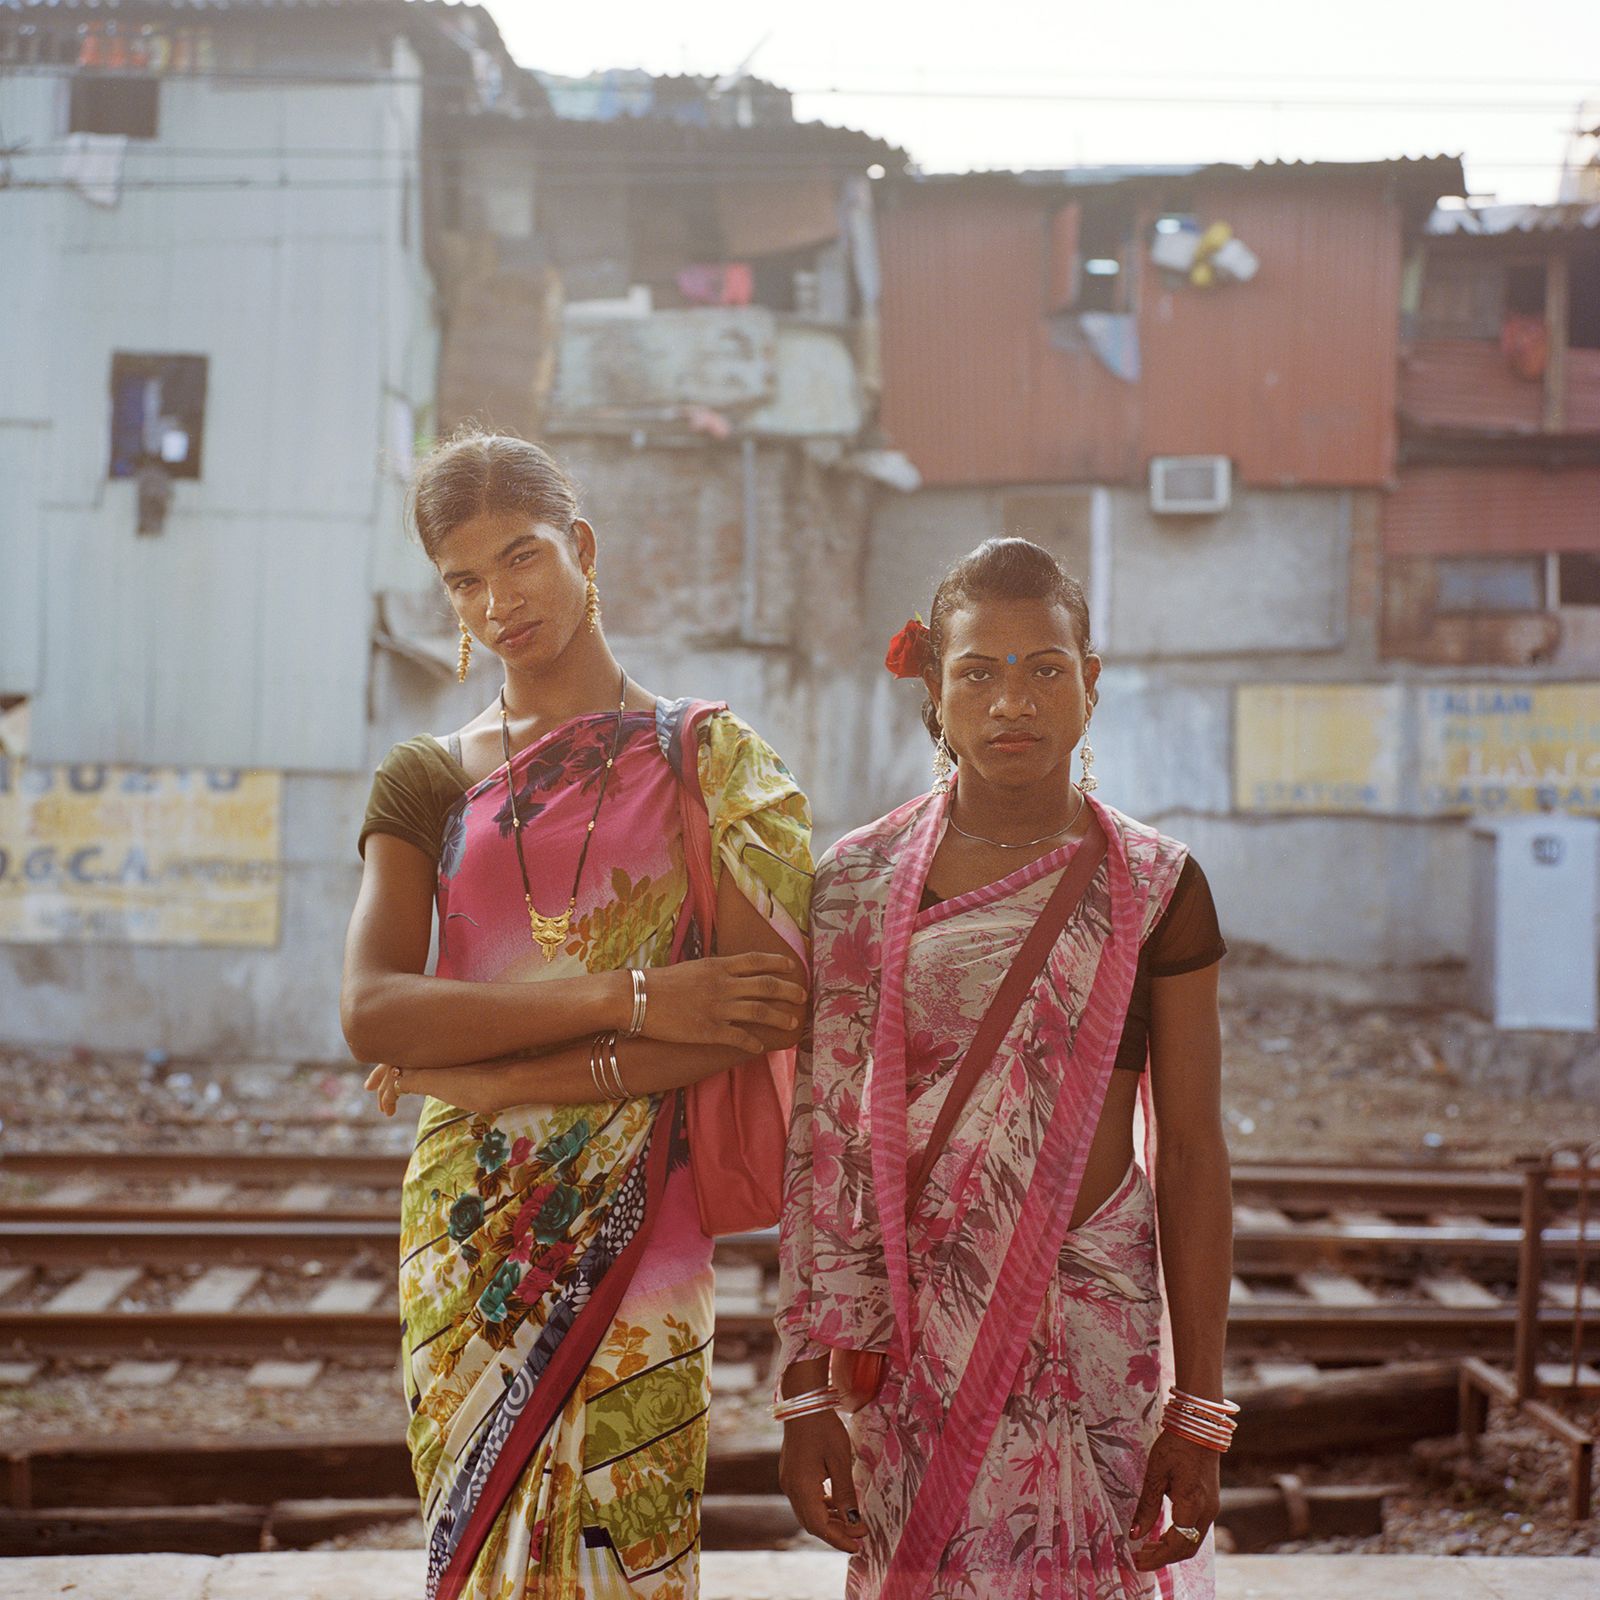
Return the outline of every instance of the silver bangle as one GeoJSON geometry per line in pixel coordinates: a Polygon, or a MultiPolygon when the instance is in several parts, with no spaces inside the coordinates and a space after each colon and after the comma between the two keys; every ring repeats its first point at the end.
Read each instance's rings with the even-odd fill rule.
{"type": "Polygon", "coordinates": [[[637,1038],[644,1030],[648,1000],[646,974],[642,969],[630,969],[633,1002],[630,1023],[623,1037],[628,1038],[637,1038]]]}
{"type": "Polygon", "coordinates": [[[618,1100],[629,1098],[628,1092],[622,1082],[616,1049],[617,1033],[611,1032],[596,1035],[591,1045],[590,1064],[591,1078],[601,1099],[618,1100]]]}
{"type": "Polygon", "coordinates": [[[599,1099],[611,1099],[607,1085],[602,1081],[603,1063],[601,1052],[603,1036],[597,1035],[591,1043],[589,1066],[592,1081],[599,1099]]]}
{"type": "Polygon", "coordinates": [[[618,1036],[613,1033],[608,1036],[607,1052],[609,1069],[614,1085],[615,1098],[620,1101],[631,1097],[622,1077],[617,1049],[618,1036]]]}

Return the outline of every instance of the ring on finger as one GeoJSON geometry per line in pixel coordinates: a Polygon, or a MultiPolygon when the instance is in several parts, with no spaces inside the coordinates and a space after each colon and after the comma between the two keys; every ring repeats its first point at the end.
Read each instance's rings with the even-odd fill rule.
{"type": "Polygon", "coordinates": [[[1200,1529],[1181,1525],[1171,1524],[1170,1531],[1197,1545],[1202,1541],[1203,1535],[1200,1529]]]}

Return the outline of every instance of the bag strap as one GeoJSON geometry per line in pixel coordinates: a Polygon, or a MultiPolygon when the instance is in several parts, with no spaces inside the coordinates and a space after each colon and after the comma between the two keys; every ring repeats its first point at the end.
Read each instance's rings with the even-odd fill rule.
{"type": "Polygon", "coordinates": [[[723,708],[720,702],[695,701],[685,708],[680,731],[681,744],[678,766],[678,793],[686,869],[689,881],[689,897],[705,943],[705,954],[710,955],[715,946],[716,896],[711,849],[712,834],[709,810],[699,779],[698,732],[708,716],[723,708]]]}
{"type": "Polygon", "coordinates": [[[1107,852],[1106,835],[1091,811],[1091,826],[1064,870],[1062,876],[1003,979],[983,1017],[946,1096],[918,1166],[907,1186],[908,1216],[916,1207],[933,1167],[981,1075],[988,1067],[1107,852]]]}

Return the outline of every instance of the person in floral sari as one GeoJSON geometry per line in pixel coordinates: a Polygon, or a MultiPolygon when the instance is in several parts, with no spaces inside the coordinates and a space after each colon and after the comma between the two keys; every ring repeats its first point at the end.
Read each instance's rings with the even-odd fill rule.
{"type": "Polygon", "coordinates": [[[1091,798],[1089,731],[1099,671],[1082,591],[1042,548],[1012,538],[987,542],[949,571],[925,627],[911,623],[891,647],[890,668],[924,680],[943,778],[927,793],[841,840],[819,863],[812,908],[813,1016],[800,1056],[781,1225],[782,1483],[805,1526],[850,1555],[851,1600],[1125,1600],[1212,1595],[1210,1527],[1219,1503],[1218,1459],[1233,1425],[1220,1388],[1232,1247],[1228,1165],[1221,1127],[1217,963],[1224,950],[1206,881],[1183,845],[1091,798]],[[1011,980],[1022,1002],[989,1058],[973,1041],[993,1000],[1037,922],[1038,962],[1011,980]],[[881,1354],[881,1377],[862,1382],[862,1351],[881,1354]],[[971,1093],[949,1093],[970,1048],[971,1093]],[[1070,760],[1081,739],[1085,779],[1074,784],[1070,760]],[[949,1095],[947,1137],[933,1132],[949,1095]]]}
{"type": "Polygon", "coordinates": [[[398,744],[379,767],[362,833],[364,876],[347,943],[343,1009],[346,1037],[388,1114],[401,1094],[425,1095],[402,1198],[400,1293],[408,1434],[427,1528],[429,1599],[690,1600],[696,1593],[713,1321],[712,1258],[686,1094],[716,1073],[753,1074],[785,1108],[803,1007],[810,869],[808,805],[779,757],[726,709],[660,701],[627,680],[599,628],[596,538],[563,471],[537,446],[503,436],[468,435],[442,448],[420,469],[414,519],[461,624],[462,676],[474,641],[501,659],[505,681],[494,702],[457,734],[398,744]],[[689,881],[703,859],[704,904],[689,881]],[[437,968],[424,972],[436,931],[437,968]]]}

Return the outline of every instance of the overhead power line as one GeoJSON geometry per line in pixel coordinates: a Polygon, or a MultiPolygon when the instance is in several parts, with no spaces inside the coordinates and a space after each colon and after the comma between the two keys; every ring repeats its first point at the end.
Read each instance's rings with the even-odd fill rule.
{"type": "MultiPolygon", "coordinates": [[[[1309,81],[1262,77],[1257,93],[1206,94],[1177,87],[1134,90],[1108,90],[1093,86],[977,88],[972,86],[852,84],[837,81],[779,85],[781,91],[796,97],[953,101],[1032,104],[1165,105],[1228,109],[1252,107],[1351,111],[1392,110],[1422,113],[1453,110],[1513,114],[1557,111],[1569,115],[1575,99],[1583,99],[1584,89],[1550,87],[1548,98],[1495,100],[1476,95],[1448,98],[1414,95],[1375,96],[1356,94],[1314,95],[1270,89],[1266,86],[1309,81]]],[[[430,86],[450,87],[456,80],[383,73],[211,69],[153,75],[135,71],[95,73],[108,78],[155,76],[173,83],[218,82],[316,87],[345,85],[430,86]]],[[[628,82],[585,81],[552,86],[559,97],[586,96],[654,104],[654,85],[639,84],[636,92],[628,82]]],[[[0,64],[0,76],[81,76],[82,70],[70,65],[38,63],[0,64]]]]}

